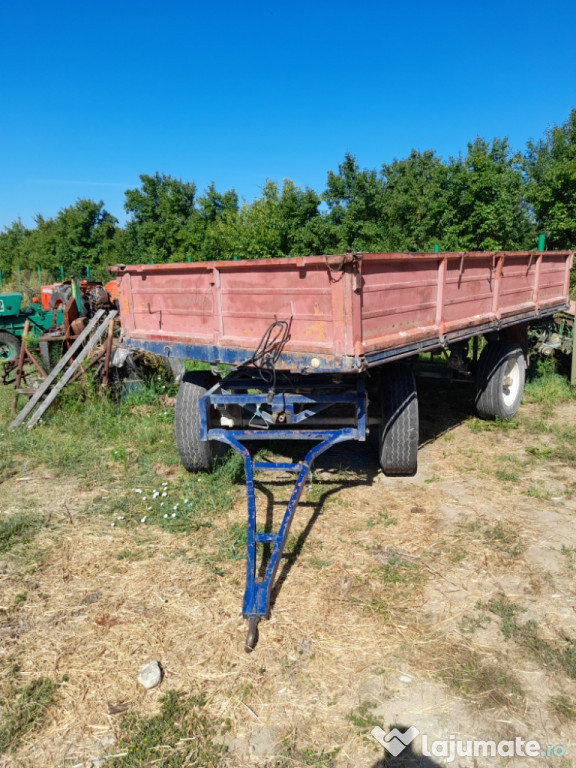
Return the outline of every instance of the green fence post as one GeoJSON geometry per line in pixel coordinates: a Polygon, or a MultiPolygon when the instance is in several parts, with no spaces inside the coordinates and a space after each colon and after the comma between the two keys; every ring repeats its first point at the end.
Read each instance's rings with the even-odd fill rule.
{"type": "Polygon", "coordinates": [[[87,280],[90,281],[91,279],[90,265],[86,265],[86,272],[87,280]]]}
{"type": "Polygon", "coordinates": [[[64,278],[65,272],[64,274],[64,269],[63,265],[60,265],[60,272],[61,282],[64,282],[65,276],[64,278]]]}
{"type": "Polygon", "coordinates": [[[540,251],[544,251],[545,249],[545,244],[546,236],[544,233],[539,235],[538,240],[538,246],[537,250],[540,251]]]}
{"type": "Polygon", "coordinates": [[[434,248],[434,253],[439,253],[440,249],[439,245],[435,245],[434,248]]]}
{"type": "Polygon", "coordinates": [[[21,270],[19,266],[17,269],[18,283],[19,289],[21,292],[21,270]]]}

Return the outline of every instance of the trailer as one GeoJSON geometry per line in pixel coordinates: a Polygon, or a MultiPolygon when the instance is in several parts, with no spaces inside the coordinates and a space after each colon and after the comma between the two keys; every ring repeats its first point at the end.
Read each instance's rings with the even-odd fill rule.
{"type": "Polygon", "coordinates": [[[175,264],[123,265],[111,268],[118,280],[118,298],[124,345],[160,355],[206,362],[212,370],[188,371],[180,384],[176,409],[176,438],[182,463],[188,471],[207,471],[222,445],[230,447],[244,457],[248,508],[247,574],[242,613],[249,622],[246,650],[254,648],[260,619],[269,617],[273,583],[293,516],[314,460],[335,444],[351,440],[365,441],[370,428],[377,427],[380,465],[386,475],[410,475],[416,473],[418,444],[418,405],[416,384],[411,362],[424,352],[444,351],[450,365],[476,380],[475,410],[484,418],[509,418],[516,413],[522,397],[528,353],[527,324],[567,309],[573,251],[525,251],[517,252],[407,253],[348,253],[338,255],[175,264]],[[254,488],[254,472],[295,472],[294,490],[276,531],[269,521],[258,528],[254,488]],[[268,440],[304,440],[313,443],[303,460],[295,462],[264,462],[253,459],[255,448],[268,440]],[[217,373],[225,365],[229,373],[217,373]]]}

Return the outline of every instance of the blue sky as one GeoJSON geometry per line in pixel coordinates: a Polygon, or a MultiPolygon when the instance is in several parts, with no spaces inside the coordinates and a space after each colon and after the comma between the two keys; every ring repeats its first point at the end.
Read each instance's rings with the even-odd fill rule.
{"type": "Polygon", "coordinates": [[[190,2],[134,0],[83,2],[0,0],[0,229],[19,217],[30,227],[37,212],[49,218],[81,197],[104,201],[106,209],[124,223],[124,190],[140,186],[139,175],[160,172],[195,183],[201,193],[212,180],[220,192],[232,187],[247,201],[259,195],[265,180],[292,179],[297,185],[323,191],[328,170],[336,170],[347,152],[354,154],[361,167],[374,168],[417,150],[433,149],[445,159],[465,151],[469,140],[508,137],[513,148],[523,150],[528,139],[541,139],[549,126],[563,123],[576,105],[576,61],[572,51],[576,20],[576,4],[571,0],[481,2],[294,0],[290,2],[190,2]]]}

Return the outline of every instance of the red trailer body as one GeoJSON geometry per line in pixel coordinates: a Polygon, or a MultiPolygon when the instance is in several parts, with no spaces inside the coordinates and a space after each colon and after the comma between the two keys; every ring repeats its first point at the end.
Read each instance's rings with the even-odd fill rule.
{"type": "Polygon", "coordinates": [[[548,315],[567,307],[572,251],[548,252],[372,253],[235,261],[115,266],[119,286],[119,306],[126,344],[161,354],[216,363],[241,364],[251,357],[270,324],[277,320],[290,321],[290,336],[276,367],[294,370],[358,371],[389,360],[440,347],[448,343],[548,315]]]}

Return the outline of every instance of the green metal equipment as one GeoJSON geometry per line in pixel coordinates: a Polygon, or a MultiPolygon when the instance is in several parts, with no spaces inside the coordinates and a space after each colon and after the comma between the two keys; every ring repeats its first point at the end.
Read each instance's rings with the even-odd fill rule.
{"type": "Polygon", "coordinates": [[[43,310],[40,304],[33,303],[27,308],[21,309],[22,297],[21,293],[0,294],[0,363],[9,362],[17,359],[21,344],[20,340],[23,334],[25,322],[28,320],[30,324],[30,332],[36,336],[41,336],[53,326],[62,323],[63,317],[63,312],[60,308],[56,312],[43,310]]]}

